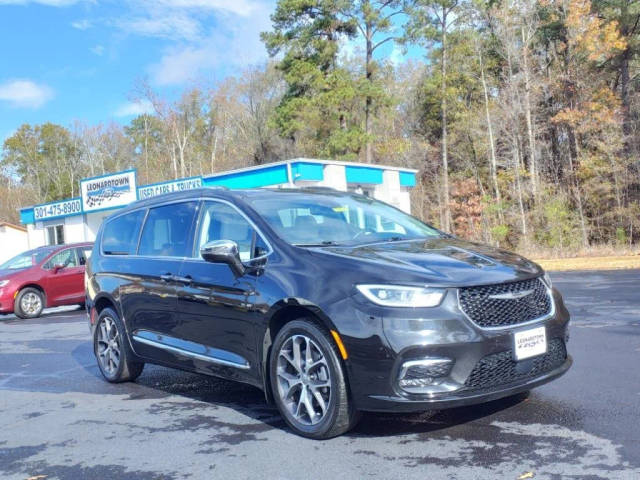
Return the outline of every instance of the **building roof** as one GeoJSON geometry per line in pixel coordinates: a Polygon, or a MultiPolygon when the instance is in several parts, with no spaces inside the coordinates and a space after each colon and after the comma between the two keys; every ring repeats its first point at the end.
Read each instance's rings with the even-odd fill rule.
{"type": "Polygon", "coordinates": [[[19,231],[26,232],[27,232],[27,228],[23,227],[24,226],[17,225],[7,222],[0,221],[0,227],[6,227],[14,229],[19,231]]]}

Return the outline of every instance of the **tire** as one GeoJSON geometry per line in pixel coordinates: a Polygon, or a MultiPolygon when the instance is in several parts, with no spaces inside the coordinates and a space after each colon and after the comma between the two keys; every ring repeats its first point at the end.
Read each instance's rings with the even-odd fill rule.
{"type": "Polygon", "coordinates": [[[101,311],[97,321],[94,337],[94,351],[100,371],[107,381],[113,383],[132,381],[139,377],[143,370],[144,363],[136,360],[127,340],[124,325],[115,311],[110,308],[106,308],[101,311]]]}
{"type": "Polygon", "coordinates": [[[274,400],[281,414],[291,429],[300,436],[316,439],[327,439],[343,434],[355,425],[359,416],[349,398],[343,366],[337,348],[328,332],[312,319],[301,319],[285,324],[277,335],[272,347],[269,362],[270,383],[274,400]],[[305,357],[308,351],[311,356],[311,368],[307,369],[308,362],[305,357]],[[296,360],[296,348],[299,353],[296,360]]]}
{"type": "Polygon", "coordinates": [[[22,319],[36,318],[40,316],[44,308],[45,304],[44,295],[39,289],[28,287],[20,291],[15,300],[14,305],[14,312],[16,316],[22,319]]]}

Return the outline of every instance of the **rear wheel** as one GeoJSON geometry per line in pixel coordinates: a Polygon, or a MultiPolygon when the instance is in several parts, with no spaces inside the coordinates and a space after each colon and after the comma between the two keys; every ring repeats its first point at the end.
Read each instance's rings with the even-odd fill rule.
{"type": "Polygon", "coordinates": [[[39,317],[44,309],[44,297],[41,291],[35,288],[29,287],[20,291],[15,300],[14,307],[14,312],[16,316],[23,319],[39,317]]]}
{"type": "Polygon", "coordinates": [[[337,349],[326,331],[310,319],[288,322],[277,335],[273,345],[270,360],[270,376],[272,392],[277,406],[288,425],[298,434],[309,438],[324,439],[337,436],[349,430],[357,421],[358,413],[353,407],[348,395],[345,377],[337,349]]]}
{"type": "Polygon", "coordinates": [[[143,371],[144,363],[136,361],[125,337],[125,331],[122,323],[115,311],[109,308],[104,308],[98,318],[94,339],[94,350],[101,373],[108,382],[116,383],[135,380],[143,371]]]}

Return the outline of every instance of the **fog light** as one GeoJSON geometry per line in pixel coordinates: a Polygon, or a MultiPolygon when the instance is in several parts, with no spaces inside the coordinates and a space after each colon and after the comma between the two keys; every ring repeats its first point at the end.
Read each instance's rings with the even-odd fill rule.
{"type": "Polygon", "coordinates": [[[450,372],[453,364],[453,360],[448,358],[426,358],[422,359],[408,361],[403,363],[400,371],[398,383],[400,387],[410,392],[415,389],[421,389],[434,384],[439,379],[447,376],[450,372]]]}

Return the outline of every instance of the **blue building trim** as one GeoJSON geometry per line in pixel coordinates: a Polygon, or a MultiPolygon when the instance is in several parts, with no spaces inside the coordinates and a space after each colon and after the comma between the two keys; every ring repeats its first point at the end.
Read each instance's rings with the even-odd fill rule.
{"type": "Polygon", "coordinates": [[[293,181],[299,180],[316,181],[322,181],[324,178],[324,166],[323,164],[307,162],[295,162],[291,164],[291,169],[293,177],[293,181]]]}
{"type": "Polygon", "coordinates": [[[224,186],[232,189],[251,188],[269,186],[288,183],[287,164],[279,164],[281,165],[263,167],[255,169],[206,177],[203,178],[203,186],[224,186]]]}
{"type": "Polygon", "coordinates": [[[415,172],[401,171],[399,173],[400,185],[404,187],[415,187],[416,183],[415,172]]]}
{"type": "Polygon", "coordinates": [[[25,208],[20,210],[20,222],[23,224],[31,224],[35,223],[34,207],[30,207],[29,208],[25,208]]]}
{"type": "Polygon", "coordinates": [[[371,167],[351,166],[345,166],[347,183],[383,184],[383,175],[384,169],[371,167]]]}

